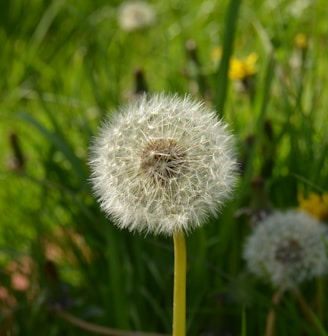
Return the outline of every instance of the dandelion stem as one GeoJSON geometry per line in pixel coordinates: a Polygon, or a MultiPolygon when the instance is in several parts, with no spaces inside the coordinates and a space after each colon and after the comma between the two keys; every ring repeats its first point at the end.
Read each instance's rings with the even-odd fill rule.
{"type": "Polygon", "coordinates": [[[174,233],[173,237],[174,241],[174,282],[173,305],[173,336],[186,336],[186,248],[185,239],[183,233],[174,233]]]}
{"type": "Polygon", "coordinates": [[[280,292],[278,291],[276,292],[275,292],[272,298],[272,306],[269,311],[267,317],[266,323],[265,336],[273,336],[274,334],[274,330],[276,318],[276,313],[275,308],[280,302],[280,292]]]}

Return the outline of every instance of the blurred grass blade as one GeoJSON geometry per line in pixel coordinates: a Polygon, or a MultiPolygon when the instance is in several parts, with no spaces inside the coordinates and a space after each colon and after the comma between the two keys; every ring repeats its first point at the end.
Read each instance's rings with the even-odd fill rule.
{"type": "Polygon", "coordinates": [[[70,164],[72,168],[78,177],[82,185],[86,184],[87,177],[84,172],[83,165],[80,159],[76,155],[73,150],[68,143],[60,134],[54,133],[45,128],[45,127],[34,118],[24,112],[18,113],[18,117],[25,121],[31,125],[36,129],[53,145],[63,154],[70,164]]]}
{"type": "Polygon", "coordinates": [[[110,289],[110,299],[114,317],[118,327],[124,329],[130,329],[131,327],[129,319],[129,305],[128,294],[126,290],[126,281],[124,265],[128,260],[123,261],[121,256],[126,256],[124,243],[122,233],[117,231],[111,226],[109,226],[105,232],[107,242],[106,247],[106,258],[108,262],[108,267],[110,276],[108,285],[110,289]]]}
{"type": "Polygon", "coordinates": [[[228,86],[228,75],[230,59],[233,51],[233,46],[236,29],[239,10],[241,0],[231,0],[229,4],[227,13],[226,18],[222,50],[223,48],[223,52],[217,76],[217,84],[216,105],[221,112],[222,117],[224,113],[224,106],[226,98],[228,86]]]}
{"type": "Polygon", "coordinates": [[[241,327],[242,325],[241,332],[241,336],[245,336],[247,335],[246,328],[246,316],[245,307],[243,307],[242,314],[242,322],[241,327]]]}
{"type": "Polygon", "coordinates": [[[60,10],[64,2],[63,0],[54,0],[52,2],[44,13],[32,36],[30,41],[31,45],[32,48],[29,50],[33,50],[37,49],[44,39],[50,27],[60,10]]]}
{"type": "Polygon", "coordinates": [[[156,300],[156,295],[153,295],[155,294],[149,292],[145,287],[141,287],[143,288],[140,288],[140,293],[142,296],[150,306],[153,312],[153,316],[154,315],[161,321],[163,325],[167,325],[167,322],[168,318],[166,314],[165,307],[161,306],[161,303],[156,300]]]}
{"type": "MultiPolygon", "coordinates": [[[[270,96],[271,88],[274,76],[275,65],[275,61],[274,54],[271,54],[266,66],[265,75],[261,87],[263,88],[261,91],[262,94],[258,96],[255,105],[255,111],[254,113],[257,117],[256,125],[255,128],[256,132],[255,136],[255,140],[250,152],[245,173],[245,177],[243,180],[244,185],[240,190],[247,190],[248,186],[250,185],[250,181],[254,172],[254,159],[258,153],[257,152],[262,139],[263,133],[264,124],[268,107],[270,96]]],[[[242,198],[243,193],[239,194],[242,198]]]]}
{"type": "Polygon", "coordinates": [[[312,312],[311,316],[316,328],[317,328],[318,334],[318,335],[323,336],[328,336],[328,334],[324,327],[322,323],[317,316],[317,315],[312,312]]]}

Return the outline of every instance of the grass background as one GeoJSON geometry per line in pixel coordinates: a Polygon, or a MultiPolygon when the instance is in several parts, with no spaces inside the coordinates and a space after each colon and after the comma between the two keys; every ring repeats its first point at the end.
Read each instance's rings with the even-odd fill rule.
{"type": "MultiPolygon", "coordinates": [[[[242,315],[246,326],[243,331],[250,335],[263,335],[266,316],[272,297],[272,289],[247,273],[241,255],[243,240],[250,231],[247,216],[235,216],[240,209],[256,210],[266,205],[258,201],[251,182],[258,175],[264,179],[266,200],[273,208],[285,209],[297,206],[298,193],[321,192],[328,190],[327,133],[327,67],[328,9],[325,0],[309,1],[304,0],[250,1],[225,1],[173,0],[152,2],[157,14],[156,24],[150,29],[128,33],[120,29],[117,22],[117,12],[120,1],[13,0],[0,4],[1,79],[0,84],[0,170],[0,252],[1,272],[0,335],[90,335],[54,313],[52,308],[65,309],[83,320],[113,328],[171,333],[173,249],[171,240],[152,236],[142,237],[117,230],[100,212],[90,189],[87,159],[90,140],[103,116],[128,99],[135,89],[135,70],[142,69],[150,92],[190,92],[195,96],[207,99],[230,124],[236,136],[240,161],[244,169],[234,198],[224,209],[222,215],[188,236],[187,319],[189,335],[241,335],[242,315]],[[259,55],[253,96],[236,91],[233,82],[227,80],[228,64],[231,54],[243,58],[253,52],[259,55]],[[302,32],[309,38],[308,48],[302,52],[294,46],[294,37],[302,32]],[[218,69],[211,58],[211,51],[218,46],[223,46],[222,66],[218,69]],[[17,138],[25,160],[22,168],[16,165],[13,143],[17,138]],[[198,63],[185,51],[188,40],[196,42],[198,63]],[[24,278],[28,280],[29,290],[19,290],[12,280],[24,278]]],[[[303,317],[300,307],[293,297],[287,293],[278,309],[277,335],[324,335],[328,326],[326,293],[328,280],[324,278],[302,285],[301,290],[316,315],[321,326],[321,333],[303,317]]]]}

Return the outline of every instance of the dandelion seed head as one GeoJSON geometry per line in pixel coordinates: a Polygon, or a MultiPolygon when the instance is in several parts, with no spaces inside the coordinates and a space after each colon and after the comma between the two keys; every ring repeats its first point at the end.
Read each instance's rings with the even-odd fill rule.
{"type": "Polygon", "coordinates": [[[323,274],[328,271],[328,260],[325,247],[327,236],[326,228],[316,220],[304,212],[291,210],[284,213],[276,211],[267,217],[257,225],[253,232],[247,239],[244,248],[244,257],[251,272],[257,276],[270,282],[273,286],[282,290],[294,288],[302,282],[323,274]]]}
{"type": "Polygon", "coordinates": [[[141,169],[146,176],[156,184],[159,184],[164,186],[178,179],[187,165],[186,154],[184,149],[178,145],[176,141],[172,139],[155,139],[147,143],[141,154],[141,169]]]}
{"type": "Polygon", "coordinates": [[[128,31],[132,31],[141,29],[146,28],[153,25],[156,19],[156,15],[154,10],[151,5],[146,2],[140,1],[126,1],[128,2],[123,2],[119,8],[119,14],[118,19],[120,27],[124,30],[128,31]]]}
{"type": "Polygon", "coordinates": [[[95,139],[91,148],[90,162],[93,188],[103,211],[112,218],[119,228],[126,228],[133,231],[158,234],[171,235],[175,232],[188,232],[204,223],[211,214],[217,214],[222,204],[230,197],[236,181],[236,164],[233,139],[225,124],[216,118],[215,114],[202,103],[194,100],[188,96],[182,98],[175,95],[156,94],[142,96],[119,109],[112,117],[101,126],[99,134],[95,139]]]}

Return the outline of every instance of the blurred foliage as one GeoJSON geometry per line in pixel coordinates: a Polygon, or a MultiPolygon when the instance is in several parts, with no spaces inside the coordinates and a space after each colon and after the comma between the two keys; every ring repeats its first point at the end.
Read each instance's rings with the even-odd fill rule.
{"type": "MultiPolygon", "coordinates": [[[[87,160],[90,141],[104,115],[138,92],[142,73],[142,87],[152,91],[188,92],[207,101],[231,124],[237,139],[241,170],[240,182],[233,200],[225,207],[221,216],[188,236],[187,243],[188,252],[187,303],[188,335],[235,335],[244,334],[255,335],[263,333],[267,311],[271,304],[272,290],[254,279],[245,270],[241,254],[244,238],[250,231],[248,214],[253,216],[268,206],[283,209],[297,206],[299,194],[328,191],[327,136],[326,51],[328,6],[324,0],[313,2],[303,0],[255,1],[242,1],[239,13],[228,8],[239,1],[192,1],[175,0],[152,3],[157,14],[157,23],[147,30],[127,32],[121,30],[117,22],[118,1],[15,0],[0,2],[0,68],[2,75],[0,86],[0,144],[1,148],[0,189],[1,220],[0,225],[0,335],[90,335],[55,313],[67,311],[82,320],[112,328],[171,333],[173,252],[172,241],[158,237],[142,237],[117,230],[100,211],[90,189],[87,160]],[[241,81],[227,81],[229,60],[232,55],[243,60],[254,51],[258,56],[257,73],[241,81]],[[215,47],[223,47],[222,64],[212,59],[211,54],[215,47]],[[260,201],[254,187],[254,182],[259,175],[264,182],[260,201]],[[309,40],[305,47],[295,45],[294,39],[300,32],[309,40]]],[[[277,310],[276,335],[317,335],[317,329],[302,317],[300,306],[288,293],[277,310]]],[[[302,285],[302,291],[315,313],[323,335],[327,325],[326,278],[302,285]]]]}

